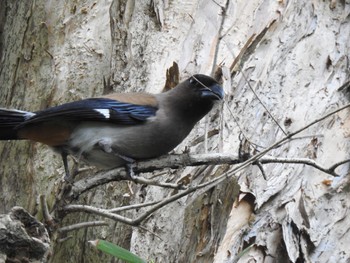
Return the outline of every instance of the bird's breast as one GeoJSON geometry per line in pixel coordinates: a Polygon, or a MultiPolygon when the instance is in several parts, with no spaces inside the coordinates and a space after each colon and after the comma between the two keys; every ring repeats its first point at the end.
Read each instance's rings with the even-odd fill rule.
{"type": "Polygon", "coordinates": [[[143,159],[148,159],[164,155],[176,147],[188,134],[192,128],[176,120],[166,120],[160,121],[156,118],[153,118],[143,124],[130,126],[91,122],[82,124],[76,127],[72,134],[68,144],[71,153],[79,157],[83,157],[88,162],[95,165],[110,168],[120,166],[123,162],[119,156],[124,156],[138,160],[143,159]]]}

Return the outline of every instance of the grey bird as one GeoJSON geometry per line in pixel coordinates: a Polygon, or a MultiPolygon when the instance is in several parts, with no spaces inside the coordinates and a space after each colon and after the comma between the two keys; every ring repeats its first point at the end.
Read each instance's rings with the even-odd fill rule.
{"type": "Polygon", "coordinates": [[[61,154],[66,172],[66,179],[70,177],[67,162],[67,156],[72,155],[90,164],[106,169],[114,168],[131,163],[135,160],[151,159],[166,154],[180,144],[193,128],[195,124],[211,110],[215,102],[223,99],[224,93],[222,88],[217,81],[206,75],[196,74],[179,84],[174,88],[166,92],[158,94],[140,93],[116,93],[97,98],[92,98],[68,103],[35,112],[6,109],[0,109],[0,140],[18,140],[25,139],[43,143],[48,145],[61,154]]]}

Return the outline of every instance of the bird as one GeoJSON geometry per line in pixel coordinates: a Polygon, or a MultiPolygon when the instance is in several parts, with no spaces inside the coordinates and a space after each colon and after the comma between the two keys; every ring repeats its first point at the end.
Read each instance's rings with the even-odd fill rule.
{"type": "Polygon", "coordinates": [[[34,112],[12,109],[0,108],[0,140],[28,140],[48,145],[62,156],[66,182],[71,179],[67,159],[70,155],[91,165],[104,169],[110,169],[124,166],[128,167],[137,161],[151,159],[167,154],[183,141],[191,131],[197,122],[203,118],[213,107],[216,102],[222,100],[224,96],[223,88],[216,80],[209,76],[201,74],[194,74],[168,91],[156,94],[142,92],[126,93],[113,93],[99,97],[70,102],[34,112]]]}

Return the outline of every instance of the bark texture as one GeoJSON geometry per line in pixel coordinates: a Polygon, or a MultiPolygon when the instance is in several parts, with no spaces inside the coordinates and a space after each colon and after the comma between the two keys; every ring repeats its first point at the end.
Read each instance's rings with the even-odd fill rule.
{"type": "Polygon", "coordinates": [[[44,262],[50,252],[50,241],[48,233],[45,227],[42,223],[38,222],[36,218],[32,217],[27,211],[20,207],[14,207],[9,214],[0,216],[0,224],[1,228],[0,235],[0,262],[4,262],[3,258],[7,259],[7,262],[44,262]]]}
{"type": "MultiPolygon", "coordinates": [[[[243,1],[229,0],[207,1],[158,0],[148,1],[118,0],[90,1],[9,1],[0,2],[0,106],[30,110],[35,110],[112,91],[136,91],[161,92],[167,82],[166,71],[176,62],[181,79],[195,73],[212,74],[217,65],[221,64],[224,80],[225,104],[218,107],[196,127],[192,133],[174,152],[181,153],[187,148],[192,153],[216,152],[221,153],[237,153],[242,136],[249,140],[251,153],[259,151],[317,118],[347,103],[350,97],[346,89],[337,89],[349,80],[350,6],[349,1],[271,1],[261,0],[243,1]]],[[[262,164],[266,180],[257,166],[250,166],[216,187],[191,194],[157,211],[142,224],[148,231],[109,221],[109,227],[90,228],[73,232],[67,241],[53,244],[51,262],[106,262],[113,259],[88,248],[86,240],[104,238],[131,250],[143,258],[157,262],[249,262],[254,259],[258,262],[344,262],[350,261],[349,172],[349,164],[337,167],[337,179],[312,167],[299,164],[262,164]]],[[[53,203],[57,189],[57,182],[64,172],[59,157],[42,145],[25,142],[0,142],[0,212],[6,213],[15,205],[22,206],[39,217],[38,194],[47,194],[49,205],[53,203]]],[[[292,140],[269,152],[270,156],[290,158],[308,158],[328,167],[349,157],[350,115],[349,110],[344,110],[311,127],[299,135],[299,139],[292,140]]],[[[173,194],[175,190],[168,190],[153,186],[143,187],[116,182],[101,186],[83,195],[75,203],[111,208],[125,204],[160,200],[173,194]]],[[[231,171],[233,166],[219,166],[191,167],[154,173],[163,181],[174,182],[188,180],[195,184],[231,171]]],[[[65,218],[63,225],[101,218],[86,214],[72,214],[65,218]]],[[[131,217],[140,211],[123,213],[131,217]]]]}

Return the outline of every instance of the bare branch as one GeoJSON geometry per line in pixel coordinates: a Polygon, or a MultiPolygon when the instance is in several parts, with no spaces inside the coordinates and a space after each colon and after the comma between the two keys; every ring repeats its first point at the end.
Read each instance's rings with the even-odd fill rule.
{"type": "Polygon", "coordinates": [[[261,160],[256,161],[254,164],[257,165],[260,170],[265,181],[267,180],[267,178],[264,168],[263,168],[261,160]]]}
{"type": "Polygon", "coordinates": [[[139,224],[145,219],[157,210],[166,205],[187,195],[201,188],[205,187],[205,185],[203,183],[202,185],[198,185],[195,187],[190,187],[183,191],[169,197],[160,202],[156,205],[150,209],[134,220],[134,222],[137,226],[139,224]]]}
{"type": "Polygon", "coordinates": [[[63,238],[57,240],[58,243],[62,243],[72,238],[74,236],[70,235],[68,236],[67,236],[63,238]]]}
{"type": "Polygon", "coordinates": [[[346,160],[341,161],[334,164],[329,168],[329,170],[335,172],[335,169],[344,164],[350,162],[350,159],[346,159],[346,160]]]}
{"type": "Polygon", "coordinates": [[[345,109],[350,107],[350,103],[347,104],[323,116],[315,120],[307,125],[292,133],[287,136],[288,138],[292,137],[297,134],[307,129],[313,125],[335,114],[345,109]]]}
{"type": "MultiPolygon", "coordinates": [[[[109,212],[109,210],[98,208],[92,206],[84,205],[66,205],[66,206],[62,208],[67,212],[84,212],[99,215],[103,217],[109,218],[115,221],[124,223],[131,226],[137,226],[142,229],[146,231],[151,233],[157,237],[161,239],[161,237],[155,233],[142,226],[138,226],[141,222],[142,221],[135,220],[115,214],[109,212]]],[[[80,224],[78,224],[70,226],[69,226],[65,228],[70,228],[80,224]]],[[[86,222],[86,224],[87,224],[91,222],[86,222]]],[[[104,222],[102,221],[97,221],[100,222],[104,222]]],[[[61,232],[63,228],[61,228],[61,232]]]]}
{"type": "Polygon", "coordinates": [[[125,206],[120,207],[107,210],[110,212],[115,213],[128,210],[141,208],[144,207],[151,206],[156,204],[160,202],[161,201],[155,201],[153,202],[144,203],[125,206]]]}
{"type": "Polygon", "coordinates": [[[134,225],[132,220],[126,217],[125,217],[112,213],[105,209],[97,208],[92,206],[84,205],[67,205],[63,207],[63,210],[67,212],[84,212],[99,215],[117,221],[130,225],[134,225]]]}
{"type": "Polygon", "coordinates": [[[338,163],[328,168],[324,167],[316,162],[316,161],[306,158],[285,158],[267,157],[263,157],[265,158],[260,159],[260,163],[264,164],[271,163],[280,163],[299,164],[303,164],[311,166],[319,170],[329,174],[333,176],[340,176],[335,172],[335,168],[342,164],[347,163],[345,162],[350,162],[350,160],[346,160],[341,162],[340,164],[338,163]]]}
{"type": "Polygon", "coordinates": [[[180,184],[176,184],[160,182],[156,180],[150,180],[140,176],[136,176],[133,178],[133,182],[141,184],[152,185],[154,185],[166,188],[181,189],[183,189],[183,186],[180,184]]]}
{"type": "Polygon", "coordinates": [[[83,222],[67,226],[58,229],[59,234],[60,233],[66,233],[71,231],[78,230],[82,228],[92,227],[99,226],[104,226],[108,225],[108,223],[104,221],[93,221],[89,222],[83,222]]]}
{"type": "MultiPolygon", "coordinates": [[[[234,164],[241,163],[236,155],[213,153],[215,154],[205,154],[191,155],[187,154],[177,155],[169,155],[152,160],[140,162],[135,164],[134,171],[140,173],[147,172],[169,168],[176,169],[188,166],[227,164],[234,164]]],[[[74,183],[72,190],[73,196],[77,196],[97,186],[113,181],[129,180],[131,178],[128,177],[124,168],[119,168],[111,170],[100,172],[90,177],[82,179],[74,183]]],[[[136,177],[135,182],[146,184],[152,182],[148,184],[179,189],[183,189],[182,184],[170,184],[146,179],[142,177],[136,177]]]]}
{"type": "Polygon", "coordinates": [[[53,218],[50,213],[47,205],[46,196],[44,195],[40,195],[39,200],[40,198],[40,203],[43,216],[44,221],[47,225],[48,222],[52,222],[53,220],[53,218]]]}
{"type": "MultiPolygon", "coordinates": [[[[272,114],[265,104],[263,102],[255,91],[255,88],[252,87],[245,74],[242,70],[241,73],[247,84],[250,89],[259,102],[263,107],[270,117],[284,134],[284,135],[288,135],[287,134],[283,128],[281,126],[276,119],[272,114]]],[[[260,80],[256,83],[256,87],[260,84],[260,80]]]]}

